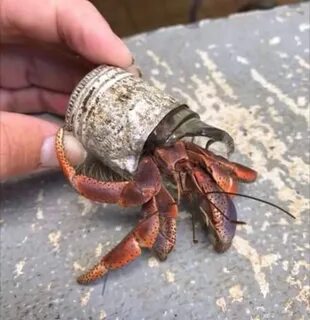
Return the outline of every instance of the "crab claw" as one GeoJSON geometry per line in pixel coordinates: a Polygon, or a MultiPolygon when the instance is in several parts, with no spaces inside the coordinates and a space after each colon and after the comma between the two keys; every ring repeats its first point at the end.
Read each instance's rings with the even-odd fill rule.
{"type": "Polygon", "coordinates": [[[203,214],[203,218],[205,222],[208,227],[209,232],[208,237],[213,246],[214,250],[219,253],[224,252],[231,246],[233,239],[235,235],[236,227],[235,219],[237,218],[237,215],[235,207],[231,199],[222,193],[221,196],[226,197],[225,202],[227,202],[226,206],[226,210],[225,217],[215,219],[214,212],[219,211],[210,205],[210,202],[212,201],[203,199],[201,203],[200,208],[203,214]],[[215,222],[221,221],[220,226],[215,222]],[[227,219],[229,216],[230,220],[227,219]]]}
{"type": "Polygon", "coordinates": [[[210,175],[206,173],[200,168],[196,168],[193,172],[193,178],[201,194],[202,201],[201,199],[200,209],[203,214],[203,218],[210,232],[209,237],[214,247],[214,250],[218,252],[224,252],[230,247],[235,234],[237,221],[237,213],[233,202],[229,196],[222,192],[210,175]]]}

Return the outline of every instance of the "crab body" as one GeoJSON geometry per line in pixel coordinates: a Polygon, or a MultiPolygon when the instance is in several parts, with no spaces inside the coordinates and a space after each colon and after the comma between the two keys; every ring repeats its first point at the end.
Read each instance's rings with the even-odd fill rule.
{"type": "Polygon", "coordinates": [[[212,143],[218,141],[224,143],[231,154],[234,147],[232,138],[224,131],[210,126],[201,121],[198,114],[194,112],[186,105],[142,80],[121,69],[108,66],[100,66],[87,75],[80,83],[72,94],[66,116],[65,126],[57,132],[56,149],[59,161],[65,175],[74,188],[81,194],[94,201],[117,204],[124,207],[135,206],[142,206],[143,217],[136,227],[92,269],[78,278],[78,282],[84,284],[102,277],[108,271],[125,265],[140,255],[142,248],[153,249],[161,260],[166,259],[176,242],[176,220],[178,212],[177,203],[181,196],[185,196],[189,199],[196,197],[206,225],[210,230],[215,251],[222,252],[229,248],[235,233],[237,214],[231,198],[224,192],[236,192],[239,182],[253,182],[256,178],[256,171],[214,154],[207,147],[212,143]],[[63,139],[65,134],[71,134],[83,145],[88,155],[84,163],[77,167],[73,166],[67,159],[63,139]],[[202,136],[209,138],[207,146],[203,147],[188,141],[184,138],[202,136]],[[175,186],[176,196],[172,196],[167,186],[167,181],[175,186]]]}

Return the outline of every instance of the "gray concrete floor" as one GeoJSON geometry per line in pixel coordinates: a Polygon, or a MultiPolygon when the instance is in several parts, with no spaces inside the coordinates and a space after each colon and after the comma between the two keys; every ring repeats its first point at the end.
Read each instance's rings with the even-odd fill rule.
{"type": "Polygon", "coordinates": [[[246,226],[239,227],[232,248],[224,254],[215,254],[203,231],[198,228],[198,244],[193,244],[190,213],[182,209],[178,223],[177,246],[166,261],[161,263],[148,252],[124,269],[109,274],[104,297],[102,293],[103,282],[88,287],[78,286],[75,277],[117,243],[138,221],[138,209],[124,210],[114,206],[95,205],[76,194],[58,171],[3,184],[1,193],[1,319],[306,319],[309,314],[309,139],[307,132],[309,125],[309,3],[297,6],[277,8],[271,11],[250,13],[213,21],[203,21],[196,25],[167,28],[127,39],[127,43],[135,54],[147,80],[184,100],[209,123],[227,130],[234,137],[237,149],[232,159],[253,167],[260,173],[256,184],[242,186],[242,192],[272,201],[290,210],[298,218],[293,221],[275,209],[243,198],[235,199],[240,219],[247,222],[246,226]]]}

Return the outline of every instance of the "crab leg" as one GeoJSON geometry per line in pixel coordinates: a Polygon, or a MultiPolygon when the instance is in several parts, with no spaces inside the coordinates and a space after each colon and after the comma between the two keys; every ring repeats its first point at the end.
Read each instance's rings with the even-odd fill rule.
{"type": "Polygon", "coordinates": [[[114,203],[124,207],[140,205],[144,204],[159,192],[161,184],[160,172],[151,157],[144,157],[140,162],[136,173],[132,181],[115,181],[113,182],[101,181],[82,175],[77,175],[75,169],[68,161],[65,154],[63,140],[64,132],[61,128],[56,135],[56,145],[57,157],[65,175],[76,190],[81,194],[91,200],[108,203],[114,203]]]}
{"type": "Polygon", "coordinates": [[[190,143],[186,143],[187,153],[190,159],[195,162],[208,171],[221,189],[225,191],[230,193],[234,193],[238,192],[238,182],[245,182],[249,183],[255,181],[257,175],[256,171],[249,168],[238,163],[228,161],[228,160],[220,156],[214,154],[210,151],[205,150],[196,145],[190,143]]]}
{"type": "Polygon", "coordinates": [[[215,178],[217,174],[221,175],[221,168],[223,173],[227,171],[227,174],[232,175],[239,181],[243,182],[250,183],[255,181],[257,177],[257,172],[252,169],[235,162],[231,162],[223,157],[216,155],[210,151],[205,150],[202,148],[192,143],[187,142],[185,143],[187,152],[191,151],[202,156],[201,158],[204,163],[204,167],[211,171],[212,176],[214,171],[216,173],[214,177],[215,178]]]}
{"type": "Polygon", "coordinates": [[[104,276],[109,270],[113,270],[122,267],[137,258],[141,253],[141,248],[152,248],[158,234],[159,226],[159,216],[157,212],[152,215],[147,217],[138,223],[138,225],[115,247],[106,255],[102,258],[100,262],[84,274],[77,279],[78,283],[85,284],[96,280],[104,276]]]}
{"type": "Polygon", "coordinates": [[[220,188],[225,191],[228,192],[236,193],[238,190],[238,180],[234,173],[232,173],[226,169],[215,162],[210,164],[206,165],[206,161],[204,156],[198,153],[194,152],[190,150],[187,150],[187,155],[188,153],[190,160],[196,162],[200,165],[199,166],[204,168],[209,171],[212,176],[220,188]]]}
{"type": "Polygon", "coordinates": [[[150,202],[145,205],[143,209],[148,215],[152,215],[152,212],[158,211],[159,215],[160,229],[155,243],[153,249],[156,253],[158,257],[162,261],[166,259],[168,255],[174,247],[176,240],[176,221],[178,213],[178,209],[177,205],[175,201],[166,188],[162,187],[160,191],[150,202]]]}
{"type": "Polygon", "coordinates": [[[211,192],[221,191],[217,184],[208,173],[205,173],[201,168],[194,168],[191,176],[195,185],[197,185],[199,191],[202,195],[202,201],[200,207],[201,210],[205,216],[205,220],[212,232],[211,236],[212,236],[211,240],[214,246],[214,249],[218,252],[225,252],[230,246],[234,237],[236,228],[236,223],[234,223],[237,219],[237,215],[235,207],[231,198],[224,193],[213,193],[211,192]]]}
{"type": "Polygon", "coordinates": [[[163,186],[160,192],[142,207],[145,213],[145,218],[141,220],[135,228],[115,247],[106,255],[101,260],[101,261],[88,271],[77,279],[78,283],[82,284],[86,284],[96,280],[104,276],[109,270],[113,270],[124,266],[134,260],[141,255],[141,248],[154,248],[154,249],[160,258],[165,258],[172,249],[174,245],[176,232],[175,219],[177,215],[177,208],[173,199],[163,186]]]}

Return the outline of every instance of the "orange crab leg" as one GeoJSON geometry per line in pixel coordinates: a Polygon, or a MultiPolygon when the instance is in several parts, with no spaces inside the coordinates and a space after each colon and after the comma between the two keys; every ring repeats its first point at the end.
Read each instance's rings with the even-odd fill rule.
{"type": "Polygon", "coordinates": [[[60,129],[57,134],[56,139],[56,150],[58,159],[65,175],[68,179],[73,187],[81,194],[91,200],[108,203],[114,203],[124,207],[140,205],[150,200],[153,196],[159,192],[161,185],[161,179],[159,170],[151,157],[145,157],[140,162],[136,173],[132,181],[117,181],[113,182],[101,181],[82,175],[77,175],[75,169],[68,161],[65,154],[63,140],[64,130],[60,129]]]}
{"type": "Polygon", "coordinates": [[[219,166],[216,162],[212,164],[209,164],[209,167],[206,166],[204,156],[195,152],[188,150],[187,151],[188,155],[191,160],[197,163],[202,167],[209,171],[211,171],[210,173],[216,182],[220,187],[223,191],[235,193],[238,191],[238,180],[235,176],[235,175],[223,167],[219,166]]]}
{"type": "Polygon", "coordinates": [[[141,255],[141,248],[152,248],[158,234],[159,226],[159,217],[157,212],[139,222],[136,228],[131,232],[115,247],[106,255],[101,260],[101,261],[87,272],[78,277],[77,281],[81,284],[86,284],[99,279],[105,275],[108,271],[123,267],[141,255]]]}
{"type": "Polygon", "coordinates": [[[228,160],[220,156],[214,154],[210,151],[205,150],[198,146],[190,143],[186,143],[187,152],[189,156],[190,160],[195,162],[208,171],[221,189],[229,193],[238,193],[238,188],[239,182],[245,182],[249,183],[254,181],[256,179],[257,175],[256,171],[253,170],[238,163],[228,161],[228,160]]]}
{"type": "MultiPolygon", "coordinates": [[[[213,168],[217,166],[223,168],[225,172],[236,177],[238,181],[243,182],[250,183],[255,181],[257,177],[257,172],[251,168],[247,167],[235,162],[231,162],[223,157],[216,155],[212,152],[204,149],[192,143],[186,142],[185,144],[187,150],[192,151],[203,156],[202,158],[207,169],[211,170],[211,174],[213,175],[213,168]]],[[[216,171],[219,169],[215,169],[215,173],[216,171]]]]}
{"type": "Polygon", "coordinates": [[[145,218],[139,222],[137,226],[115,247],[106,255],[101,260],[101,261],[88,271],[77,279],[78,283],[82,284],[86,284],[96,280],[104,276],[108,271],[123,267],[141,255],[141,248],[153,248],[160,258],[166,258],[168,254],[172,249],[175,243],[176,226],[175,221],[177,214],[177,208],[173,199],[164,187],[162,187],[161,191],[147,203],[142,206],[145,213],[145,218]]]}

